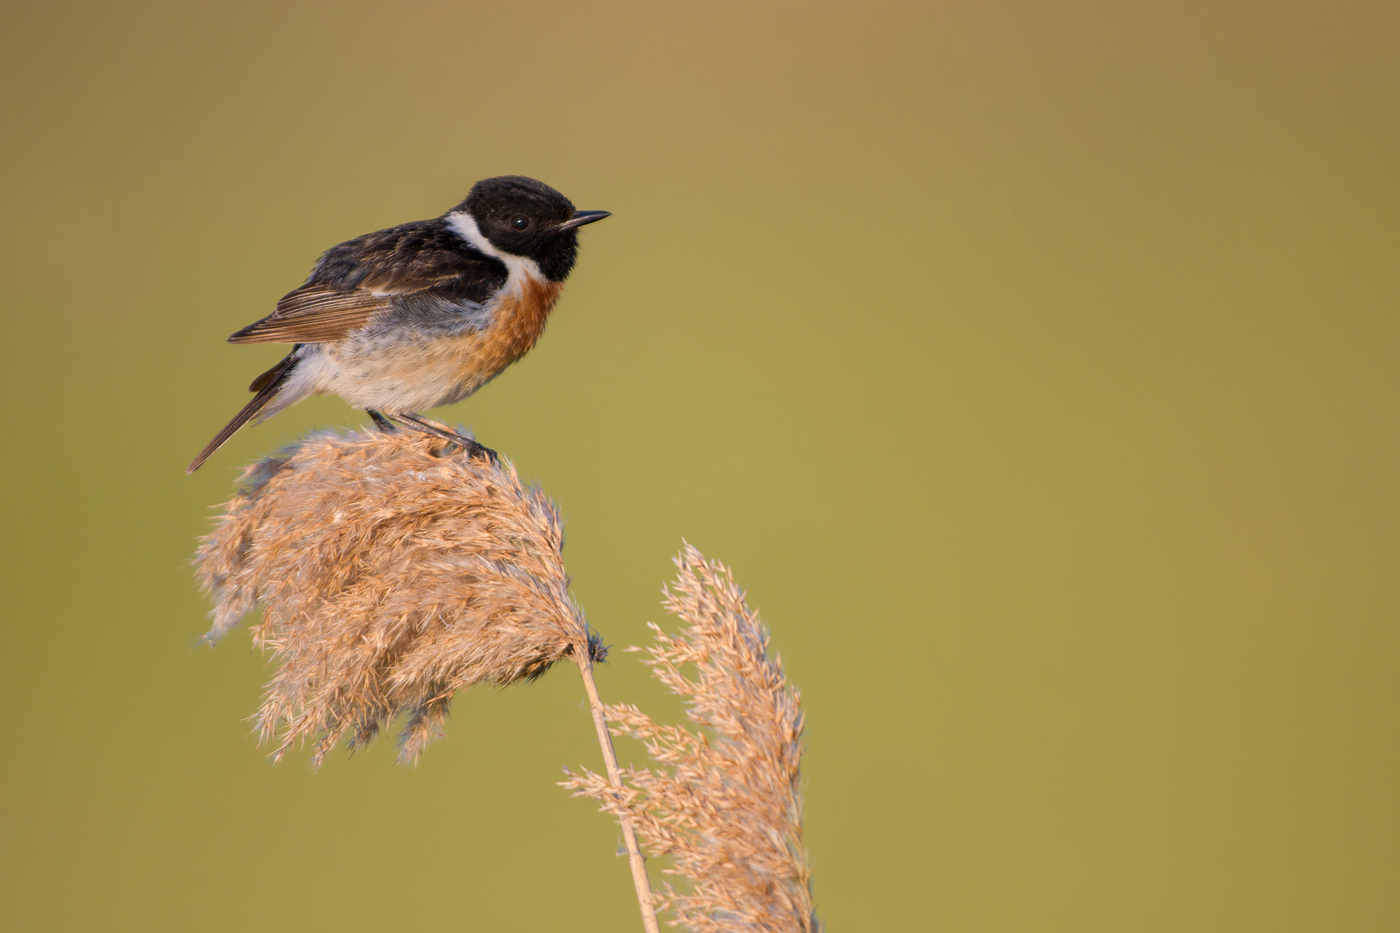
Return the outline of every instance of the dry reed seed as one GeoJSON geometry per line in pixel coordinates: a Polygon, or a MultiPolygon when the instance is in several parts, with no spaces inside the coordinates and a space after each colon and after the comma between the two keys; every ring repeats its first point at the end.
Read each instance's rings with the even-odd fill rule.
{"type": "Polygon", "coordinates": [[[454,691],[482,682],[502,686],[538,676],[577,647],[598,660],[606,653],[571,596],[562,557],[563,529],[557,506],[541,491],[521,484],[513,466],[443,454],[441,441],[414,432],[319,433],[249,467],[211,534],[202,540],[194,560],[199,584],[214,600],[209,641],[216,641],[261,603],[263,619],[250,630],[255,644],[270,652],[276,668],[254,721],[261,741],[274,744],[274,760],[296,745],[312,741],[314,765],[345,735],[352,750],[363,745],[400,713],[409,718],[400,736],[400,760],[412,761],[441,730],[454,691]]]}
{"type": "Polygon", "coordinates": [[[586,770],[560,783],[578,796],[590,797],[615,816],[631,820],[652,855],[671,855],[673,867],[665,872],[685,882],[680,889],[668,882],[655,895],[657,909],[670,910],[676,924],[707,933],[759,930],[810,933],[821,929],[812,905],[810,868],[802,836],[802,799],[799,791],[803,720],[798,692],[787,683],[779,656],[768,654],[769,634],[725,567],[687,544],[677,559],[678,577],[666,590],[664,605],[686,624],[680,633],[671,636],[652,624],[656,644],[646,649],[652,673],[674,693],[687,699],[686,713],[696,730],[657,724],[634,706],[624,703],[605,708],[614,733],[642,740],[657,769],[623,769],[624,791],[619,794],[604,777],[586,770]],[[686,664],[694,665],[694,678],[681,671],[686,664]]]}

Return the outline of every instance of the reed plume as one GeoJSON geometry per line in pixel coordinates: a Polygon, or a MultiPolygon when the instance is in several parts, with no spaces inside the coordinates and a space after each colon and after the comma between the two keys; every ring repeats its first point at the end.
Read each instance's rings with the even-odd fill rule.
{"type": "Polygon", "coordinates": [[[682,890],[667,882],[653,896],[657,907],[672,912],[671,923],[704,933],[743,931],[818,932],[810,889],[810,871],[802,838],[802,802],[799,790],[803,720],[797,691],[787,683],[779,656],[768,654],[769,634],[726,569],[687,544],[676,560],[678,577],[665,591],[664,605],[687,625],[676,637],[651,624],[657,643],[647,650],[653,675],[686,702],[687,716],[698,730],[658,724],[630,703],[603,708],[614,734],[641,739],[658,769],[621,768],[622,784],[586,770],[560,783],[636,829],[649,853],[673,857],[666,873],[686,880],[682,890]],[[693,679],[682,671],[693,664],[693,679]]]}
{"type": "Polygon", "coordinates": [[[440,734],[454,691],[482,682],[502,686],[538,676],[568,654],[587,669],[602,651],[573,600],[562,560],[563,530],[557,507],[540,490],[522,486],[512,465],[471,460],[457,448],[417,432],[317,434],[247,469],[212,533],[201,541],[195,560],[198,583],[214,600],[209,641],[216,641],[260,603],[263,619],[250,630],[255,644],[271,653],[277,666],[254,720],[261,743],[272,743],[274,761],[295,745],[312,741],[314,765],[346,734],[351,750],[363,746],[400,713],[408,716],[400,738],[400,761],[414,761],[428,742],[440,734]]]}
{"type": "Polygon", "coordinates": [[[557,507],[540,490],[522,486],[512,465],[470,460],[461,449],[421,433],[320,433],[250,467],[195,558],[197,579],[214,603],[209,641],[216,641],[259,605],[263,616],[251,630],[254,643],[272,654],[276,668],[254,720],[260,741],[273,745],[273,760],[310,741],[314,765],[344,736],[352,750],[364,745],[400,713],[408,718],[400,738],[400,760],[413,761],[440,731],[455,691],[481,682],[501,686],[537,677],[567,655],[578,665],[607,772],[570,774],[565,786],[598,802],[620,822],[644,928],[657,933],[657,905],[695,931],[817,931],[802,833],[799,782],[802,724],[797,692],[786,683],[779,657],[768,655],[768,634],[725,568],[686,545],[664,604],[687,624],[678,637],[658,629],[648,665],[665,686],[688,701],[687,714],[699,731],[659,725],[631,705],[603,706],[592,673],[604,651],[571,596],[562,558],[563,530],[557,507]],[[612,746],[613,733],[641,739],[660,769],[621,769],[612,746]],[[640,842],[674,860],[667,872],[688,882],[652,893],[640,842]],[[694,664],[694,680],[681,670],[694,664]]]}

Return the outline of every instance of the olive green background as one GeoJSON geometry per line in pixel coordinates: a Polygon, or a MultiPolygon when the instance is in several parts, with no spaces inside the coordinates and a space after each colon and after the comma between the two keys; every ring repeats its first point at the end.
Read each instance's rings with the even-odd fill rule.
{"type": "MultiPolygon", "coordinates": [[[[339,399],[315,399],[241,434],[192,479],[181,470],[281,351],[222,342],[301,281],[321,249],[357,234],[444,211],[484,175],[528,173],[615,217],[583,232],[584,254],[539,348],[477,396],[438,415],[470,426],[563,504],[577,597],[614,648],[643,642],[682,537],[730,564],[767,620],[808,711],[807,824],[819,911],[831,931],[1395,930],[1400,924],[1399,632],[1400,17],[1394,4],[1230,3],[691,4],[6,4],[0,28],[4,141],[4,621],[0,689],[8,730],[0,763],[0,928],[19,930],[627,930],[639,926],[614,824],[554,786],[561,765],[600,766],[576,673],[561,667],[536,685],[459,696],[448,733],[414,769],[393,767],[391,742],[311,772],[304,754],[272,767],[247,733],[267,671],[241,629],[214,650],[195,644],[206,623],[187,560],[240,465],[316,426],[361,423],[339,399]]],[[[674,717],[677,705],[620,650],[599,676],[602,693],[674,717]]]]}

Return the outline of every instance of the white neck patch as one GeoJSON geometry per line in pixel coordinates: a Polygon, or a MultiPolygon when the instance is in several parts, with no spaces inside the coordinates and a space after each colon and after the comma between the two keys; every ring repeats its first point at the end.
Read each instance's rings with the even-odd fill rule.
{"type": "Polygon", "coordinates": [[[477,223],[470,213],[463,211],[455,211],[448,214],[446,219],[450,227],[469,244],[480,252],[499,260],[507,266],[509,274],[508,285],[527,277],[539,282],[544,282],[545,278],[537,263],[532,259],[503,252],[491,243],[480,230],[477,223]]]}

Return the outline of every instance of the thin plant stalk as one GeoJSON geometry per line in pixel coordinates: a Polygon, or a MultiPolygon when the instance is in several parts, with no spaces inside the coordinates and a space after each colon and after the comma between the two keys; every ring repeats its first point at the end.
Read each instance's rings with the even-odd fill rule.
{"type": "MultiPolygon", "coordinates": [[[[591,712],[611,786],[620,796],[624,788],[610,733],[592,672],[592,661],[587,651],[574,650],[573,654],[577,661],[588,698],[591,712]]],[[[643,923],[646,933],[660,933],[647,874],[645,858],[640,849],[635,831],[628,817],[619,814],[618,818],[622,831],[643,923]]]]}

